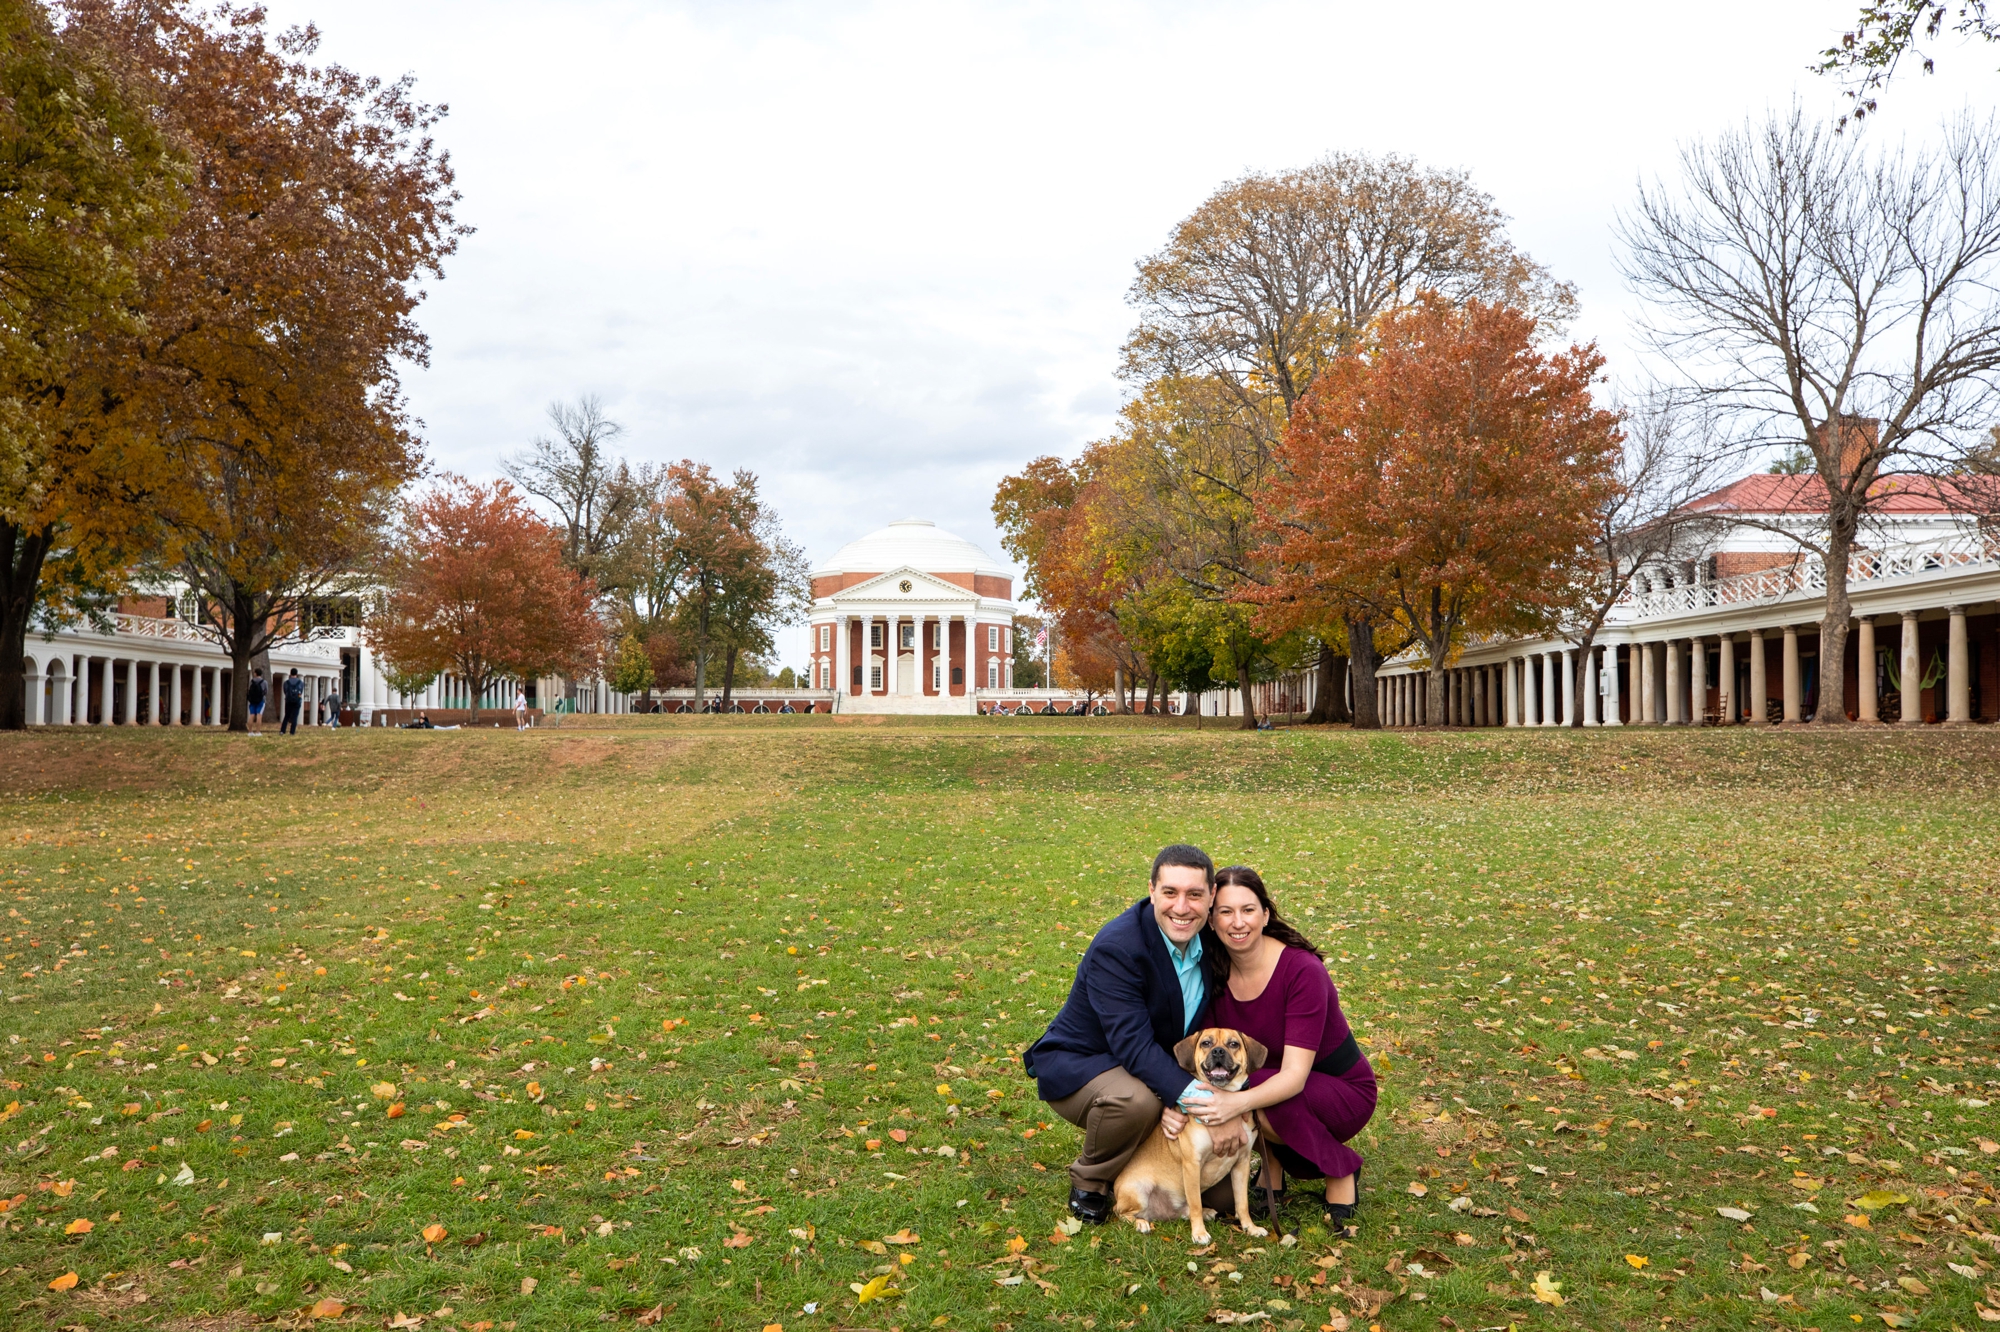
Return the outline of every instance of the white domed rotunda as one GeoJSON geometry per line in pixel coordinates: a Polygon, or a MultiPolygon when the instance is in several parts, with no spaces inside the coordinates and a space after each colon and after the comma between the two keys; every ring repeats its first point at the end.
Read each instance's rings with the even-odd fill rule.
{"type": "Polygon", "coordinates": [[[835,712],[975,715],[981,691],[1001,691],[1010,685],[1014,608],[1011,572],[972,543],[920,518],[903,519],[849,543],[811,573],[813,602],[810,614],[811,687],[835,691],[835,712]]]}

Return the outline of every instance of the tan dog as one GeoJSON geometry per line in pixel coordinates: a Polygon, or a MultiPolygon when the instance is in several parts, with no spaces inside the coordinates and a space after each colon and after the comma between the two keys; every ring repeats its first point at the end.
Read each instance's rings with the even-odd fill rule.
{"type": "MultiPolygon", "coordinates": [[[[1114,1214],[1131,1221],[1140,1232],[1151,1232],[1151,1222],[1188,1216],[1193,1243],[1204,1244],[1210,1239],[1204,1220],[1213,1213],[1199,1202],[1203,1191],[1219,1182],[1225,1174],[1231,1176],[1237,1217],[1245,1233],[1257,1238],[1269,1234],[1251,1220],[1248,1189],[1256,1132],[1247,1128],[1247,1140],[1230,1155],[1216,1154],[1209,1129],[1191,1116],[1177,1138],[1170,1140],[1159,1126],[1140,1146],[1114,1182],[1114,1214]]],[[[1191,1074],[1222,1090],[1240,1091],[1251,1071],[1263,1066],[1268,1054],[1263,1045],[1233,1029],[1209,1028],[1188,1036],[1174,1048],[1176,1060],[1191,1074]]]]}

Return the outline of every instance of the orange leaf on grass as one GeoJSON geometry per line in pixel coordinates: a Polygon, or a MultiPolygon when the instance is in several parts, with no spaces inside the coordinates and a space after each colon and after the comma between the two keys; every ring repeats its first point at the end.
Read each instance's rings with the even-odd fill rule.
{"type": "Polygon", "coordinates": [[[86,1234],[94,1230],[94,1222],[87,1218],[76,1218],[66,1225],[63,1233],[67,1235],[86,1234]]]}
{"type": "Polygon", "coordinates": [[[754,1236],[738,1227],[732,1226],[734,1233],[723,1241],[724,1247],[735,1249],[745,1248],[753,1242],[754,1236]]]}
{"type": "Polygon", "coordinates": [[[404,1102],[399,1101],[390,1105],[386,1112],[386,1116],[391,1119],[401,1117],[406,1113],[404,1102]]]}
{"type": "Polygon", "coordinates": [[[347,1307],[343,1301],[334,1297],[324,1297],[316,1302],[306,1311],[307,1317],[315,1319],[339,1319],[345,1312],[347,1307]]]}
{"type": "Polygon", "coordinates": [[[78,1283],[78,1275],[73,1271],[68,1271],[48,1283],[48,1289],[59,1291],[66,1291],[75,1287],[78,1283]]]}
{"type": "Polygon", "coordinates": [[[421,1233],[426,1242],[434,1244],[440,1242],[448,1236],[448,1229],[443,1225],[436,1222],[423,1228],[421,1233]]]}
{"type": "Polygon", "coordinates": [[[893,1235],[883,1237],[883,1242],[887,1244],[902,1245],[916,1244],[921,1242],[921,1237],[905,1226],[893,1235]]]}
{"type": "Polygon", "coordinates": [[[906,1142],[908,1137],[908,1132],[900,1128],[889,1130],[889,1136],[898,1143],[906,1142]]]}

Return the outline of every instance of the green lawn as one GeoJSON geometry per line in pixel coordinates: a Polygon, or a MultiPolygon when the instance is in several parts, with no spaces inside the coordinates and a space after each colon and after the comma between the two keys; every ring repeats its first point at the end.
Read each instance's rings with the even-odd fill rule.
{"type": "Polygon", "coordinates": [[[2,1089],[0,1326],[224,1328],[346,1310],[321,1326],[532,1329],[656,1320],[665,1328],[1190,1328],[1227,1310],[1291,1332],[1317,1328],[1964,1327],[2000,1304],[1993,1172],[2000,1171],[1994,963],[2000,733],[1480,733],[1427,736],[1193,730],[1123,720],[618,719],[536,733],[316,733],[292,739],[97,731],[0,736],[2,1089]],[[1348,1012],[1384,1079],[1357,1234],[1330,1234],[1302,1202],[1281,1216],[1292,1244],[1217,1227],[1213,1250],[1191,1251],[1184,1226],[1061,1230],[1073,1132],[1036,1101],[1015,1057],[1063,998],[1075,956],[1096,925],[1140,895],[1151,852],[1183,838],[1264,870],[1280,903],[1329,953],[1348,1012]],[[885,1275],[890,1295],[859,1305],[854,1291],[885,1275]]]}

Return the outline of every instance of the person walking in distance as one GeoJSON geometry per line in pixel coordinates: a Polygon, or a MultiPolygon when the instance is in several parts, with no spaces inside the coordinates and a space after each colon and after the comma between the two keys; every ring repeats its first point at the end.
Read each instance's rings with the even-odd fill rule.
{"type": "Polygon", "coordinates": [[[261,719],[265,709],[268,695],[267,685],[262,668],[255,668],[247,689],[247,704],[249,728],[253,733],[261,733],[261,719]]]}
{"type": "Polygon", "coordinates": [[[296,735],[304,693],[304,682],[294,666],[282,685],[284,710],[280,733],[296,735]]]}
{"type": "Polygon", "coordinates": [[[513,707],[517,724],[517,731],[528,729],[528,700],[523,687],[517,686],[513,707]]]}

